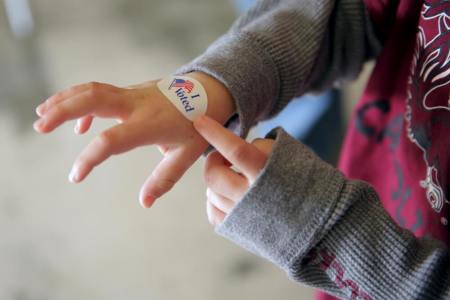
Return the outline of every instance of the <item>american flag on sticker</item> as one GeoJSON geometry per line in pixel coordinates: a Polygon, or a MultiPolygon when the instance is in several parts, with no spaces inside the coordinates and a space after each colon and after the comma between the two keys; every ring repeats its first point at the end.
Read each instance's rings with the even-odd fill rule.
{"type": "Polygon", "coordinates": [[[191,81],[182,79],[174,79],[170,85],[169,88],[170,89],[173,87],[178,87],[183,88],[189,93],[191,93],[194,87],[194,85],[191,81]]]}

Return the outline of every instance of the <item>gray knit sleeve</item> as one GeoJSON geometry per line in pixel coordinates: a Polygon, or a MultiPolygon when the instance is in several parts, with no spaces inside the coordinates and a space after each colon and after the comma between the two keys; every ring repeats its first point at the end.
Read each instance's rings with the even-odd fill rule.
{"type": "Polygon", "coordinates": [[[201,55],[188,64],[177,70],[177,74],[199,71],[209,74],[219,80],[229,89],[237,107],[237,117],[232,127],[238,128],[237,134],[245,136],[251,126],[278,113],[294,97],[312,91],[317,91],[328,87],[342,80],[353,78],[358,74],[364,62],[375,55],[381,46],[373,33],[368,15],[362,0],[259,0],[255,6],[237,20],[228,32],[217,40],[201,55]]]}
{"type": "Polygon", "coordinates": [[[280,129],[271,132],[276,139],[272,153],[262,172],[243,198],[217,228],[217,232],[245,248],[275,263],[287,272],[294,280],[319,288],[344,299],[450,299],[450,251],[441,242],[425,238],[417,239],[410,232],[397,226],[382,207],[375,192],[366,182],[348,180],[334,168],[316,157],[313,152],[280,129]]]}

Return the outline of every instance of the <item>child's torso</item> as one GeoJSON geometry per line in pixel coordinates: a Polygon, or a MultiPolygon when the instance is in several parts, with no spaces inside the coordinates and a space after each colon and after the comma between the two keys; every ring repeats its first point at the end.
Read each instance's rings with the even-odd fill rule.
{"type": "Polygon", "coordinates": [[[391,1],[375,1],[367,0],[366,4],[378,32],[386,37],[384,48],[378,59],[374,71],[363,96],[355,108],[341,155],[340,168],[348,177],[365,180],[372,184],[378,193],[385,208],[398,224],[420,236],[428,235],[450,244],[449,224],[450,220],[450,101],[449,97],[450,67],[449,37],[450,15],[450,1],[439,0],[419,1],[413,0],[391,1]]]}

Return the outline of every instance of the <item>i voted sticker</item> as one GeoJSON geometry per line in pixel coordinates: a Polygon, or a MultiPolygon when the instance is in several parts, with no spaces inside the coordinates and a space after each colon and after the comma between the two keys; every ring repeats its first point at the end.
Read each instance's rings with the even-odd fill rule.
{"type": "Polygon", "coordinates": [[[190,77],[182,76],[171,76],[158,81],[157,85],[160,90],[175,106],[178,110],[190,120],[193,121],[198,116],[206,114],[207,108],[207,95],[202,85],[197,80],[190,77]]]}

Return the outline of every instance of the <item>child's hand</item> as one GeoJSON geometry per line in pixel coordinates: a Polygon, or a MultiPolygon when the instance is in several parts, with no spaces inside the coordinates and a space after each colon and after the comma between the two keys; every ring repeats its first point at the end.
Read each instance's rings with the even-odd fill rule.
{"type": "Polygon", "coordinates": [[[256,179],[264,166],[272,150],[274,141],[270,139],[256,139],[250,144],[232,133],[210,118],[202,116],[198,118],[194,121],[194,127],[217,151],[211,152],[207,158],[204,171],[204,176],[207,186],[207,208],[208,220],[212,225],[216,225],[222,222],[226,216],[236,204],[244,195],[251,185],[256,179]],[[232,166],[239,171],[232,170],[231,166],[232,166]]]}
{"type": "Polygon", "coordinates": [[[114,118],[120,123],[104,131],[87,146],[76,159],[69,177],[72,182],[80,182],[98,165],[112,155],[122,153],[142,145],[157,144],[164,155],[163,159],[143,185],[140,194],[140,202],[145,207],[151,206],[155,199],[161,196],[169,190],[206,149],[207,144],[194,129],[190,121],[185,118],[165,97],[156,86],[157,81],[152,81],[144,84],[127,88],[119,88],[111,85],[99,83],[90,83],[76,86],[56,94],[37,107],[36,112],[41,118],[34,123],[35,130],[41,133],[48,133],[67,121],[77,119],[75,131],[80,134],[84,133],[90,128],[93,117],[114,118]]]}

